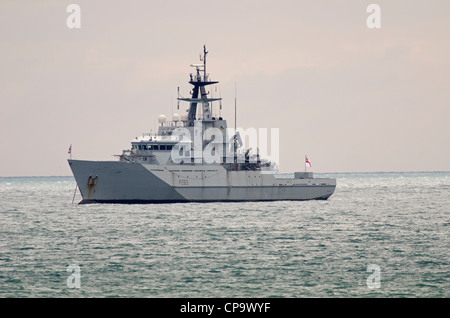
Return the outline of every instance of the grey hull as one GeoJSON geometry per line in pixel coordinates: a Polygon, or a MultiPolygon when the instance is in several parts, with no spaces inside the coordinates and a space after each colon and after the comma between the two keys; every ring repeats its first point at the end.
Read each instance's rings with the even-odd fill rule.
{"type": "Polygon", "coordinates": [[[141,164],[121,161],[94,161],[68,160],[83,199],[80,203],[165,203],[188,202],[220,202],[298,200],[328,199],[335,191],[335,179],[312,179],[308,180],[282,179],[278,180],[271,175],[262,175],[256,172],[236,171],[227,171],[218,165],[212,173],[213,177],[197,178],[202,170],[192,170],[190,175],[179,176],[182,170],[170,170],[171,166],[145,166],[141,164]],[[248,184],[249,179],[259,179],[258,183],[248,184]]]}

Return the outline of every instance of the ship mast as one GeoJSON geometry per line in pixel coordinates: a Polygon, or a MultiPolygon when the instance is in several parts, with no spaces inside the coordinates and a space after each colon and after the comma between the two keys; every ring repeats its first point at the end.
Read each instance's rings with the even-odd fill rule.
{"type": "Polygon", "coordinates": [[[208,51],[206,51],[206,45],[204,45],[203,48],[203,58],[204,59],[200,58],[201,62],[203,59],[204,65],[204,79],[206,82],[207,77],[206,76],[206,56],[208,53],[208,51]]]}
{"type": "Polygon", "coordinates": [[[178,98],[179,101],[183,101],[190,102],[190,106],[188,111],[188,115],[187,126],[194,126],[194,122],[197,118],[197,107],[198,103],[202,103],[203,109],[202,107],[203,113],[202,120],[210,121],[212,118],[210,103],[216,101],[221,101],[223,98],[208,98],[207,95],[210,94],[206,92],[205,87],[206,86],[219,83],[216,81],[209,81],[208,76],[206,72],[206,57],[208,53],[204,44],[203,49],[203,56],[204,57],[200,56],[200,60],[204,64],[191,64],[191,67],[196,67],[196,72],[195,77],[191,72],[189,83],[194,86],[192,93],[191,98],[178,98]],[[200,71],[203,71],[203,76],[201,75],[200,71]]]}

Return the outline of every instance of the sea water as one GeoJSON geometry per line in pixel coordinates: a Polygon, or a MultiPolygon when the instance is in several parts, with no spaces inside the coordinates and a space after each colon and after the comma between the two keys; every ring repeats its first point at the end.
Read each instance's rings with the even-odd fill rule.
{"type": "Polygon", "coordinates": [[[77,205],[80,200],[73,177],[36,177],[0,178],[0,297],[290,297],[450,297],[450,172],[418,173],[352,173],[324,174],[320,176],[338,178],[335,194],[326,201],[283,201],[273,202],[156,204],[138,205],[107,204],[77,205]]]}

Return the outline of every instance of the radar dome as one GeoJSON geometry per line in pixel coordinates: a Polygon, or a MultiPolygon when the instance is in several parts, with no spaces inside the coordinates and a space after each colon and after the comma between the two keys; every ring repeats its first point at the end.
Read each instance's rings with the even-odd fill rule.
{"type": "Polygon", "coordinates": [[[180,115],[178,113],[174,113],[173,116],[173,121],[176,122],[180,121],[180,115]]]}
{"type": "Polygon", "coordinates": [[[161,125],[162,124],[166,122],[166,117],[165,115],[161,115],[158,117],[158,121],[161,125]]]}
{"type": "Polygon", "coordinates": [[[181,120],[183,121],[187,121],[188,119],[188,115],[189,114],[185,113],[181,115],[181,120]]]}

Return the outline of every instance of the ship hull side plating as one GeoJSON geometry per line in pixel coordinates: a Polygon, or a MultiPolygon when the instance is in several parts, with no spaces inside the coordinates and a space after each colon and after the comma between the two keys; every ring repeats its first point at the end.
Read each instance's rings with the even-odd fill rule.
{"type": "Polygon", "coordinates": [[[155,165],[148,165],[119,161],[94,161],[68,160],[83,199],[80,203],[161,203],[194,202],[266,201],[287,200],[303,200],[326,199],[333,194],[336,186],[335,179],[316,178],[312,179],[279,179],[270,174],[263,174],[253,171],[228,171],[220,165],[202,166],[191,166],[169,165],[165,166],[155,165]]]}
{"type": "Polygon", "coordinates": [[[181,202],[186,200],[172,189],[173,188],[145,169],[142,165],[118,161],[91,161],[69,160],[70,166],[74,175],[83,199],[80,203],[130,203],[149,202],[153,201],[158,202],[181,202]],[[91,187],[89,184],[89,177],[97,177],[97,183],[91,187]]]}

